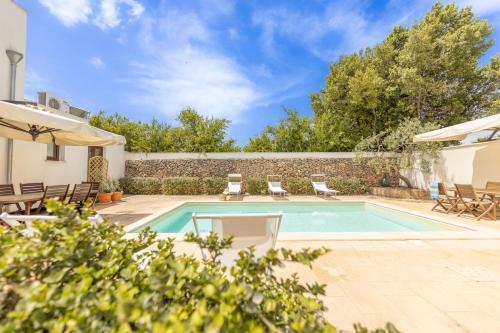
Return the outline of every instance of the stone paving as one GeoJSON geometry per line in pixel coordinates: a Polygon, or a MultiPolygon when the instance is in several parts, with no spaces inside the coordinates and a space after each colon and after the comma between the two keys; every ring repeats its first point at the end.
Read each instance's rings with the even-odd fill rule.
{"type": "MultiPolygon", "coordinates": [[[[326,284],[325,303],[328,307],[327,318],[340,329],[352,332],[352,323],[359,322],[372,328],[381,326],[387,321],[392,321],[402,332],[500,332],[500,239],[484,240],[405,240],[363,241],[349,240],[327,241],[279,241],[276,246],[297,249],[307,247],[326,246],[333,250],[319,259],[311,269],[290,263],[280,274],[298,273],[304,282],[316,281],[326,284]]],[[[125,197],[125,202],[109,206],[98,206],[99,212],[122,224],[128,224],[183,201],[216,201],[216,197],[200,196],[190,197],[143,196],[125,197]]],[[[443,213],[429,213],[432,202],[408,201],[368,197],[342,197],[338,200],[364,200],[381,202],[443,218],[443,213]]],[[[500,230],[500,221],[475,221],[469,217],[445,216],[451,220],[456,220],[462,223],[500,230]]],[[[178,250],[199,256],[199,250],[191,244],[177,242],[178,250]]],[[[312,197],[293,196],[290,201],[323,200],[312,197]]],[[[270,201],[269,197],[246,197],[244,201],[270,201]]]]}

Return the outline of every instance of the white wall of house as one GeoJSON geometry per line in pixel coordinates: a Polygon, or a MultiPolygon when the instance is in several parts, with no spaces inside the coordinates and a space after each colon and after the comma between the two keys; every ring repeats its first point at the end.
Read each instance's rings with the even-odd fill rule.
{"type": "MultiPolygon", "coordinates": [[[[68,146],[64,146],[64,161],[55,161],[47,160],[47,145],[32,142],[15,140],[14,145],[13,172],[13,182],[17,187],[19,183],[28,182],[38,182],[43,181],[45,185],[74,184],[87,180],[88,147],[68,146]]],[[[108,172],[109,177],[120,178],[124,176],[124,146],[109,146],[104,148],[104,154],[109,163],[108,172]]]]}
{"type": "MultiPolygon", "coordinates": [[[[8,49],[16,51],[26,55],[26,40],[27,14],[25,10],[15,2],[11,0],[1,0],[0,3],[0,100],[9,99],[10,89],[10,62],[5,52],[8,49]]],[[[16,99],[21,100],[24,98],[25,58],[17,65],[17,70],[16,99]]],[[[6,177],[5,157],[7,153],[7,139],[0,136],[0,183],[3,183],[6,177]]]]}
{"type": "Polygon", "coordinates": [[[448,147],[442,150],[440,157],[433,166],[431,174],[424,174],[418,171],[407,173],[414,185],[423,188],[427,188],[430,181],[435,180],[451,185],[455,183],[471,184],[478,188],[484,188],[487,181],[500,181],[500,140],[496,141],[450,147],[448,147]]]}
{"type": "MultiPolygon", "coordinates": [[[[22,182],[38,182],[42,181],[47,185],[79,183],[87,179],[88,147],[64,146],[64,159],[60,161],[53,161],[47,160],[47,145],[33,142],[14,140],[13,153],[13,164],[12,183],[17,186],[22,182]]],[[[5,51],[9,49],[22,53],[26,58],[26,36],[27,12],[13,0],[0,0],[0,100],[6,100],[10,98],[10,63],[5,51]]],[[[114,178],[124,177],[124,146],[110,146],[104,148],[104,156],[108,159],[109,165],[108,175],[114,178]]],[[[25,58],[17,65],[16,91],[15,100],[24,100],[25,74],[25,66],[26,60],[25,58]]],[[[0,136],[0,183],[4,183],[6,179],[7,145],[7,139],[0,136]]]]}

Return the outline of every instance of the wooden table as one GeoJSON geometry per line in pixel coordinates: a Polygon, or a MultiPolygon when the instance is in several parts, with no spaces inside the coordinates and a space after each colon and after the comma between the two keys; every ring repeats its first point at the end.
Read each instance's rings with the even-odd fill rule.
{"type": "Polygon", "coordinates": [[[500,191],[496,190],[478,189],[474,190],[479,194],[483,194],[490,197],[490,198],[492,202],[495,207],[493,210],[493,214],[495,221],[497,217],[497,210],[499,207],[499,200],[496,198],[500,198],[500,191]]]}
{"type": "Polygon", "coordinates": [[[44,192],[36,192],[38,193],[20,194],[12,195],[0,196],[0,213],[5,205],[24,203],[25,207],[25,215],[30,215],[31,208],[33,204],[37,202],[42,200],[44,192]]]}

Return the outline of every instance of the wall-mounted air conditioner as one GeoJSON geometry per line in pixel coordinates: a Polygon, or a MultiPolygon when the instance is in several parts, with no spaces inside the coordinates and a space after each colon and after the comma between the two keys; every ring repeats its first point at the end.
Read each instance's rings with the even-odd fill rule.
{"type": "Polygon", "coordinates": [[[38,104],[40,104],[52,109],[58,110],[58,111],[66,113],[70,113],[70,104],[65,100],[61,97],[51,94],[47,92],[38,92],[38,104]]]}

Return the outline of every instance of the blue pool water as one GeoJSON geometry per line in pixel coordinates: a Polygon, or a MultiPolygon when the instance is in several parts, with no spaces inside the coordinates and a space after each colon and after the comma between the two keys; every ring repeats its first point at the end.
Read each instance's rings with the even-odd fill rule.
{"type": "MultiPolygon", "coordinates": [[[[226,202],[222,203],[187,203],[159,217],[134,231],[150,226],[154,231],[161,233],[181,233],[195,230],[191,219],[193,211],[199,214],[261,213],[268,213],[283,212],[283,217],[280,232],[300,233],[315,232],[416,232],[455,230],[461,230],[447,224],[391,209],[368,203],[299,203],[295,202],[275,203],[243,203],[226,202]]],[[[199,221],[201,231],[211,231],[210,221],[199,221]]]]}

